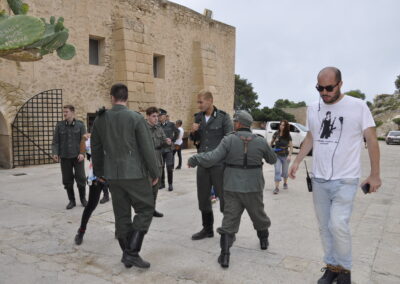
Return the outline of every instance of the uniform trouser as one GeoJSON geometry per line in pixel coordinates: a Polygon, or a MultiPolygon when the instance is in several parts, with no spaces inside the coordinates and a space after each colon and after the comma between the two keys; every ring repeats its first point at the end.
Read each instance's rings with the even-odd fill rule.
{"type": "Polygon", "coordinates": [[[152,189],[154,201],[154,208],[156,204],[156,201],[158,194],[159,189],[161,184],[161,180],[159,179],[156,185],[153,186],[152,189]]]}
{"type": "Polygon", "coordinates": [[[223,212],[224,210],[223,180],[224,168],[225,166],[220,165],[209,168],[205,168],[200,166],[197,167],[197,190],[199,207],[200,211],[205,212],[212,212],[212,204],[210,198],[212,185],[214,188],[216,195],[219,199],[220,203],[220,211],[223,212]]]}
{"type": "Polygon", "coordinates": [[[172,150],[171,151],[162,153],[163,161],[162,175],[161,180],[161,184],[164,184],[165,186],[165,173],[164,169],[165,167],[167,168],[167,172],[168,184],[172,184],[173,183],[173,179],[174,161],[174,156],[172,150]]]}
{"type": "Polygon", "coordinates": [[[84,210],[82,216],[80,229],[82,230],[86,230],[86,227],[91,215],[96,208],[99,202],[100,197],[102,190],[106,195],[105,190],[107,190],[107,195],[108,193],[107,184],[97,183],[99,184],[92,184],[89,188],[89,196],[87,205],[84,210]]]}
{"type": "Polygon", "coordinates": [[[267,230],[271,226],[271,222],[269,218],[266,214],[264,209],[263,196],[263,191],[246,193],[238,192],[224,191],[225,205],[225,209],[224,207],[222,226],[216,230],[221,234],[235,234],[238,232],[241,218],[244,208],[247,211],[253,223],[254,229],[258,231],[263,231],[267,230]]]}
{"type": "Polygon", "coordinates": [[[182,166],[182,149],[181,146],[178,150],[174,150],[173,152],[174,158],[176,153],[177,153],[178,157],[178,168],[181,168],[182,166]]]}
{"type": "Polygon", "coordinates": [[[64,186],[67,191],[68,196],[70,201],[75,201],[74,190],[73,191],[74,178],[77,184],[81,198],[86,196],[85,195],[86,179],[84,165],[84,161],[78,162],[77,158],[61,158],[60,165],[61,163],[62,181],[64,186]]]}
{"type": "Polygon", "coordinates": [[[324,262],[331,265],[339,265],[351,271],[352,265],[352,250],[350,226],[349,223],[353,208],[354,200],[358,187],[359,178],[342,179],[327,181],[328,180],[313,178],[313,197],[315,210],[319,224],[319,229],[325,255],[324,262]]]}
{"type": "Polygon", "coordinates": [[[127,238],[132,231],[142,231],[147,232],[151,223],[154,211],[154,198],[151,184],[149,178],[145,178],[141,179],[111,180],[109,182],[112,197],[113,209],[115,217],[116,229],[116,234],[118,238],[127,238]],[[132,222],[132,206],[134,208],[135,214],[132,222]]]}

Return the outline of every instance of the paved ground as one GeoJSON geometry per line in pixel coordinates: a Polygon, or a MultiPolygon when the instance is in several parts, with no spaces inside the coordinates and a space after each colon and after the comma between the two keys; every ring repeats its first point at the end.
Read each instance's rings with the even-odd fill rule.
{"type": "MultiPolygon", "coordinates": [[[[153,266],[147,271],[134,268],[126,270],[119,261],[121,253],[114,236],[114,221],[110,203],[99,205],[90,222],[83,244],[79,247],[74,245],[73,238],[78,227],[82,211],[81,205],[69,211],[64,209],[67,202],[65,192],[60,184],[60,173],[57,164],[0,171],[0,283],[188,283],[315,283],[320,274],[322,251],[312,204],[312,196],[307,192],[302,168],[298,180],[289,182],[290,189],[276,196],[272,195],[273,183],[273,166],[264,166],[266,181],[264,196],[267,211],[272,221],[269,251],[260,251],[257,237],[247,214],[243,215],[240,231],[231,253],[231,268],[223,271],[217,263],[219,251],[219,241],[217,237],[195,242],[190,239],[191,234],[200,229],[200,215],[196,204],[195,170],[186,168],[175,173],[176,183],[174,192],[160,191],[158,209],[167,216],[154,220],[150,231],[145,240],[142,255],[153,266]],[[27,173],[22,176],[13,176],[19,173],[27,173]]],[[[359,190],[352,220],[354,265],[353,282],[358,284],[373,283],[400,283],[400,204],[399,181],[400,155],[399,146],[389,146],[382,144],[382,174],[384,185],[378,194],[366,196],[359,190]]],[[[365,174],[369,166],[366,149],[362,159],[365,174]]],[[[221,214],[216,211],[216,225],[220,224],[221,214]]],[[[193,152],[184,151],[184,161],[193,152]]]]}

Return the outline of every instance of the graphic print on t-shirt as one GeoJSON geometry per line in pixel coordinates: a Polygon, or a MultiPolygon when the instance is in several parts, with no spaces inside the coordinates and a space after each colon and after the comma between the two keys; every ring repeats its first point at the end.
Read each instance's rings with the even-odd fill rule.
{"type": "Polygon", "coordinates": [[[320,138],[323,139],[328,139],[336,128],[337,127],[334,127],[336,119],[336,116],[333,120],[333,123],[332,121],[331,112],[327,110],[325,119],[322,121],[320,129],[320,138]]]}

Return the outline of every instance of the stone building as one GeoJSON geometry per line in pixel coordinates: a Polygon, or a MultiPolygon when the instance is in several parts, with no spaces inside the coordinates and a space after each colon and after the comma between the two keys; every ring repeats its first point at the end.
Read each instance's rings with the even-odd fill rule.
{"type": "MultiPolygon", "coordinates": [[[[93,119],[95,111],[102,106],[110,107],[109,89],[114,82],[121,82],[127,84],[129,91],[129,108],[142,112],[149,106],[155,105],[169,111],[171,120],[182,119],[186,130],[190,128],[196,108],[196,94],[199,90],[207,88],[213,90],[216,105],[232,114],[233,109],[235,49],[235,28],[212,19],[211,11],[207,10],[203,15],[177,4],[162,0],[25,0],[30,6],[29,14],[48,19],[52,16],[65,18],[65,25],[69,30],[70,37],[68,41],[76,47],[77,55],[70,61],[61,60],[55,55],[47,55],[40,61],[32,63],[17,63],[0,58],[0,167],[7,167],[47,163],[51,162],[49,155],[49,146],[55,121],[62,119],[61,106],[65,104],[72,104],[77,107],[77,117],[89,124],[93,119]]],[[[6,0],[0,0],[0,10],[8,8],[6,0]]]]}

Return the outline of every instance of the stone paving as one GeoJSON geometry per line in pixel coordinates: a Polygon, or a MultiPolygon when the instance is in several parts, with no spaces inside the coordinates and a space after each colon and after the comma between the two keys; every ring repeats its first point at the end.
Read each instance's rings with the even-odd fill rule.
{"type": "MultiPolygon", "coordinates": [[[[189,237],[200,228],[201,221],[197,205],[195,182],[195,170],[186,168],[175,172],[175,188],[174,192],[160,191],[157,209],[165,214],[164,218],[154,219],[144,243],[141,255],[152,264],[148,271],[135,268],[127,269],[120,263],[121,252],[114,236],[114,219],[110,202],[98,207],[91,218],[82,246],[75,246],[73,239],[80,222],[83,207],[78,206],[71,210],[65,210],[67,198],[61,183],[60,165],[46,165],[0,171],[0,283],[199,283],[315,283],[321,274],[322,252],[311,196],[306,190],[304,166],[300,171],[297,180],[289,182],[289,189],[273,196],[273,167],[269,165],[264,166],[266,185],[264,196],[267,214],[271,217],[270,246],[267,251],[260,251],[257,237],[247,214],[243,214],[241,226],[231,253],[230,269],[224,270],[216,263],[219,252],[219,237],[193,242],[189,237]],[[20,173],[27,175],[13,176],[20,173]]],[[[400,206],[399,180],[400,156],[399,146],[388,146],[381,143],[383,186],[378,194],[365,196],[360,190],[357,195],[352,221],[354,266],[353,271],[353,283],[363,284],[367,283],[390,284],[400,283],[400,206]]],[[[369,165],[367,150],[363,150],[362,159],[364,173],[368,173],[369,165]]],[[[216,203],[215,211],[216,226],[220,224],[222,215],[218,212],[216,203]]],[[[184,150],[184,161],[192,154],[193,150],[184,150]]]]}

